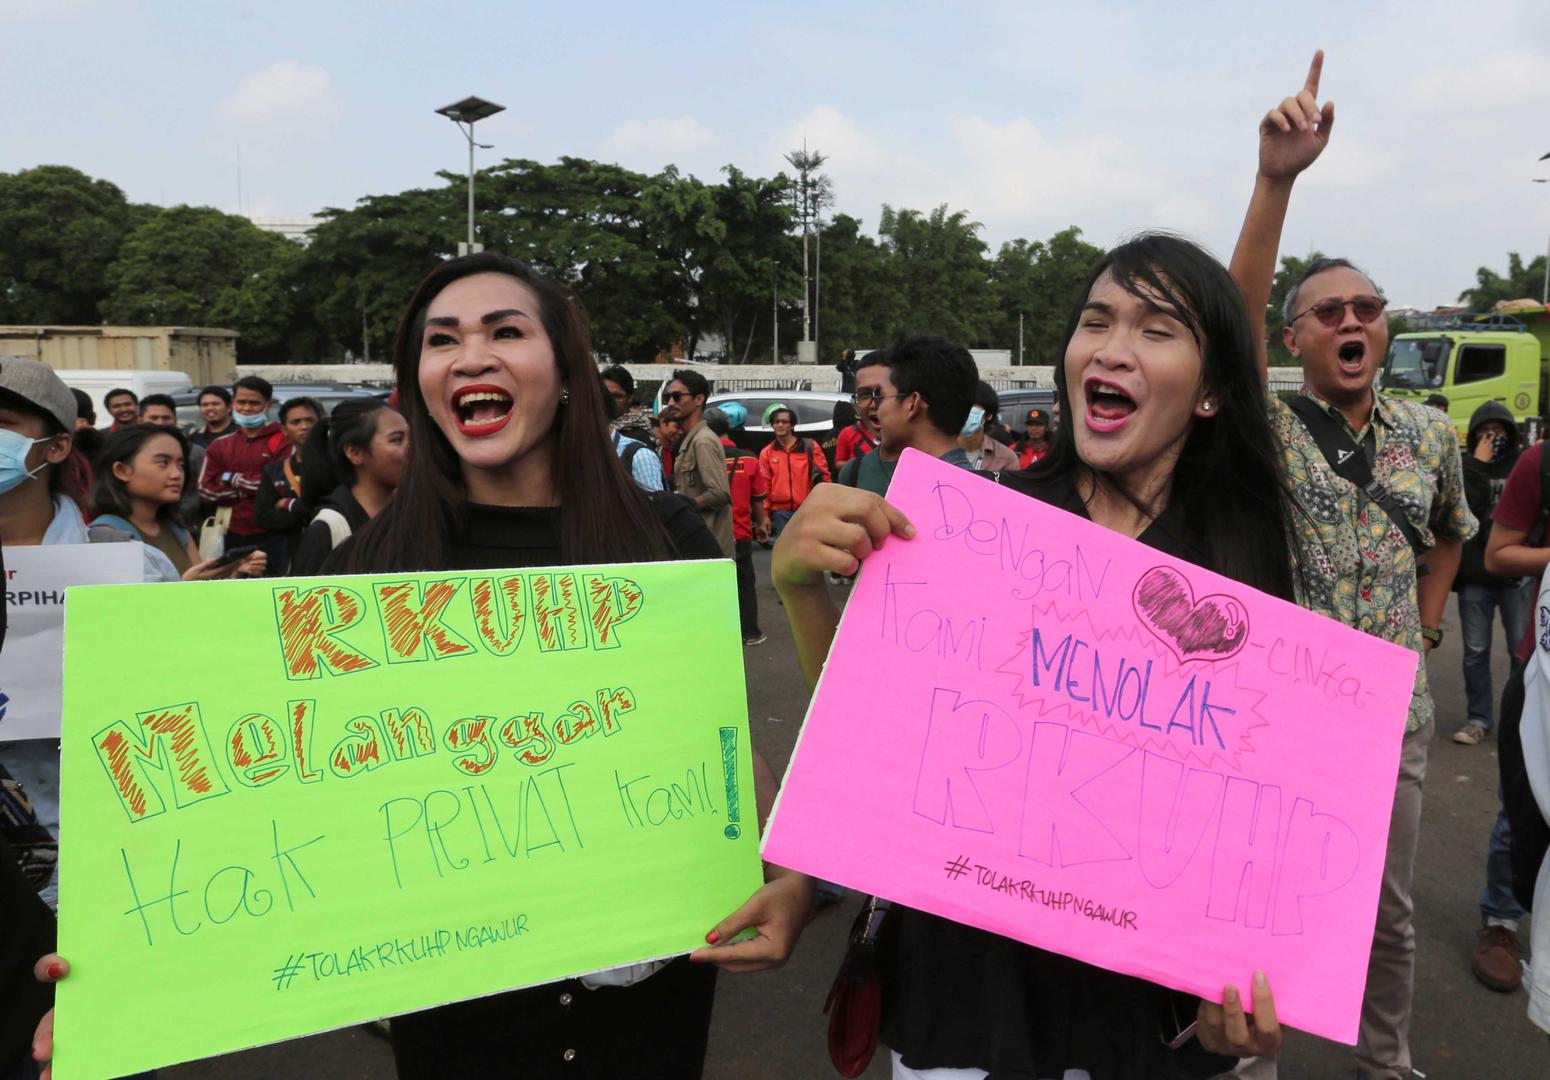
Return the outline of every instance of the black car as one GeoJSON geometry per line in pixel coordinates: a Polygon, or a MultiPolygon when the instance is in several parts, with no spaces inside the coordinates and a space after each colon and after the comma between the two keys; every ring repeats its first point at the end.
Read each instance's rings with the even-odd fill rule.
{"type": "Polygon", "coordinates": [[[997,395],[1000,408],[1000,421],[1016,433],[1020,434],[1025,430],[1027,414],[1031,408],[1039,408],[1052,417],[1055,394],[1054,388],[1016,388],[998,391],[997,395]]]}

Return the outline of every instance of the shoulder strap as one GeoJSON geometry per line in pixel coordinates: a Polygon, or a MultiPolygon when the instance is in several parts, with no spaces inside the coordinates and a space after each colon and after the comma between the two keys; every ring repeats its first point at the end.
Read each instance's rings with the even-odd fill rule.
{"type": "Polygon", "coordinates": [[[329,529],[332,547],[337,548],[343,541],[351,536],[353,531],[347,519],[337,510],[331,507],[323,507],[313,518],[314,522],[323,522],[329,529]]]}
{"type": "Polygon", "coordinates": [[[642,444],[634,440],[630,440],[628,445],[623,447],[623,452],[620,456],[623,463],[627,471],[632,471],[632,463],[634,456],[646,447],[642,444]]]}
{"type": "Polygon", "coordinates": [[[1532,547],[1544,547],[1547,531],[1550,531],[1550,455],[1542,442],[1539,446],[1539,464],[1540,500],[1533,527],[1524,541],[1526,545],[1532,547]]]}
{"type": "Polygon", "coordinates": [[[1418,557],[1428,550],[1419,533],[1389,489],[1373,476],[1369,454],[1374,451],[1375,441],[1371,427],[1360,446],[1315,402],[1300,394],[1288,401],[1288,406],[1299,418],[1314,440],[1332,470],[1364,491],[1385,513],[1400,530],[1418,557]]]}

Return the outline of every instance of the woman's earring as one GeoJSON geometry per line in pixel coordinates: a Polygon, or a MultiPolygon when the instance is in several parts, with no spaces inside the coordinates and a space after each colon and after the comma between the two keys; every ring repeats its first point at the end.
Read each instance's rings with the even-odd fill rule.
{"type": "Polygon", "coordinates": [[[568,404],[570,397],[568,389],[562,389],[559,399],[559,404],[563,406],[568,404]]]}
{"type": "Polygon", "coordinates": [[[1202,411],[1209,412],[1213,409],[1213,402],[1206,400],[1201,404],[1202,411]]]}

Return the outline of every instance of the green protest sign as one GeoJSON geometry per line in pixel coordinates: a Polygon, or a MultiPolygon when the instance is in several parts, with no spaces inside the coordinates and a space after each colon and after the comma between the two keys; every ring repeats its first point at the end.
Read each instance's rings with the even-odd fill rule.
{"type": "Polygon", "coordinates": [[[705,562],[173,585],[105,586],[70,590],[66,610],[59,948],[73,966],[58,992],[55,1071],[60,1080],[117,1075],[688,950],[760,885],[757,826],[732,564],[705,562]]]}

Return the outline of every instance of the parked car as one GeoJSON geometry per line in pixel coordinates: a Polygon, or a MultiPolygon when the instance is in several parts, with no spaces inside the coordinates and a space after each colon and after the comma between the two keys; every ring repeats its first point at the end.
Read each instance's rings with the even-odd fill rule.
{"type": "MultiPolygon", "coordinates": [[[[326,413],[331,413],[334,407],[345,400],[361,398],[385,399],[391,391],[385,388],[367,387],[343,383],[307,383],[303,384],[276,384],[270,412],[271,419],[277,418],[280,407],[290,399],[298,397],[312,397],[322,405],[326,413]]],[[[197,406],[201,387],[173,395],[180,427],[191,433],[204,429],[204,422],[197,406]]]]}
{"type": "Polygon", "coordinates": [[[743,428],[733,433],[733,441],[745,449],[756,451],[774,440],[774,430],[763,423],[764,412],[770,405],[783,404],[791,408],[797,415],[796,432],[799,436],[821,442],[832,432],[834,407],[838,403],[848,403],[852,400],[848,394],[828,391],[760,389],[714,393],[708,398],[707,407],[736,401],[747,410],[748,418],[743,428]]]}
{"type": "Polygon", "coordinates": [[[1037,407],[1052,415],[1055,393],[1053,388],[1024,388],[998,390],[997,395],[1000,408],[1000,421],[1018,435],[1025,430],[1027,413],[1032,408],[1037,407]]]}

